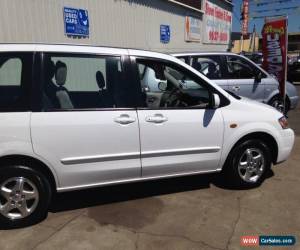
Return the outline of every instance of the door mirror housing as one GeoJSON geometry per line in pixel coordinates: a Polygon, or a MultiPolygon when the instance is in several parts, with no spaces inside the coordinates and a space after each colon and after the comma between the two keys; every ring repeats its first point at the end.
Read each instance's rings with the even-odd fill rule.
{"type": "Polygon", "coordinates": [[[257,72],[257,74],[255,74],[255,83],[260,83],[262,79],[262,73],[261,72],[257,72]]]}
{"type": "Polygon", "coordinates": [[[221,104],[221,100],[219,95],[214,93],[213,96],[213,108],[215,109],[219,108],[221,104]]]}

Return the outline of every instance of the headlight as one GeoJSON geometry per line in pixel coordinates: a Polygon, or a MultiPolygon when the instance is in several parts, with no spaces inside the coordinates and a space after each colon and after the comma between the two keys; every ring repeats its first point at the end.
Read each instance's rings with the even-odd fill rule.
{"type": "Polygon", "coordinates": [[[284,116],[282,117],[278,120],[279,122],[279,123],[283,129],[288,129],[289,127],[288,121],[286,117],[284,116]]]}

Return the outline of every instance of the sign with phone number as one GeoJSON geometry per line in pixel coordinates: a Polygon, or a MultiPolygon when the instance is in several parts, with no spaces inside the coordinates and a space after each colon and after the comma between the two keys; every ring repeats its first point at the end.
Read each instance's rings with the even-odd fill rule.
{"type": "Polygon", "coordinates": [[[228,44],[230,40],[230,36],[232,27],[232,13],[208,1],[206,1],[205,6],[205,16],[204,20],[206,29],[206,32],[204,32],[204,43],[223,44],[228,44]]]}

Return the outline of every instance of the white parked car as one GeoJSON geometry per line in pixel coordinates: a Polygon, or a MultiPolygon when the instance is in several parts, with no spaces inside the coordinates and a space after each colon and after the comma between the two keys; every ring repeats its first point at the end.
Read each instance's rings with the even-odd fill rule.
{"type": "Polygon", "coordinates": [[[288,126],[287,120],[280,112],[264,104],[234,97],[197,71],[180,60],[168,55],[157,53],[137,50],[83,46],[10,44],[0,46],[0,220],[0,224],[10,228],[25,226],[38,222],[46,216],[51,197],[55,193],[107,185],[205,173],[222,172],[228,182],[239,187],[253,187],[262,183],[269,168],[287,159],[292,149],[294,141],[294,133],[288,126]],[[150,68],[155,75],[157,87],[151,91],[148,87],[149,73],[150,68]]]}
{"type": "MultiPolygon", "coordinates": [[[[268,104],[283,112],[284,110],[284,105],[282,99],[279,94],[279,84],[276,78],[268,73],[252,61],[244,56],[228,52],[198,52],[194,53],[183,53],[173,54],[175,56],[188,64],[212,80],[227,91],[233,92],[234,94],[245,97],[268,104]]],[[[290,82],[286,82],[286,95],[285,110],[286,112],[297,107],[299,100],[298,92],[295,86],[290,82]]]]}

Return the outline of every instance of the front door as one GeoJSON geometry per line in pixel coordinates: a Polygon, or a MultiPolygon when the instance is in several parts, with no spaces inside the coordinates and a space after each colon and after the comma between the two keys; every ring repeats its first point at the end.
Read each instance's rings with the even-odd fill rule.
{"type": "Polygon", "coordinates": [[[141,84],[147,82],[143,73],[148,69],[155,72],[155,78],[160,80],[157,86],[153,92],[142,89],[141,97],[145,99],[141,101],[142,105],[138,110],[138,114],[140,126],[141,149],[142,165],[142,177],[162,176],[194,172],[202,172],[217,170],[220,158],[223,140],[223,119],[220,109],[210,109],[211,96],[211,92],[207,86],[200,77],[190,73],[186,73],[185,69],[162,61],[146,59],[143,59],[136,59],[138,73],[139,73],[141,84]],[[148,99],[154,96],[160,99],[153,102],[149,103],[148,99]]]}
{"type": "Polygon", "coordinates": [[[106,183],[135,178],[139,178],[141,174],[140,152],[138,120],[136,109],[132,108],[132,97],[124,75],[120,56],[102,56],[59,54],[45,54],[44,61],[43,110],[39,112],[32,113],[31,124],[33,145],[35,153],[48,160],[55,169],[59,178],[60,186],[63,189],[92,186],[101,183],[106,183]]]}

